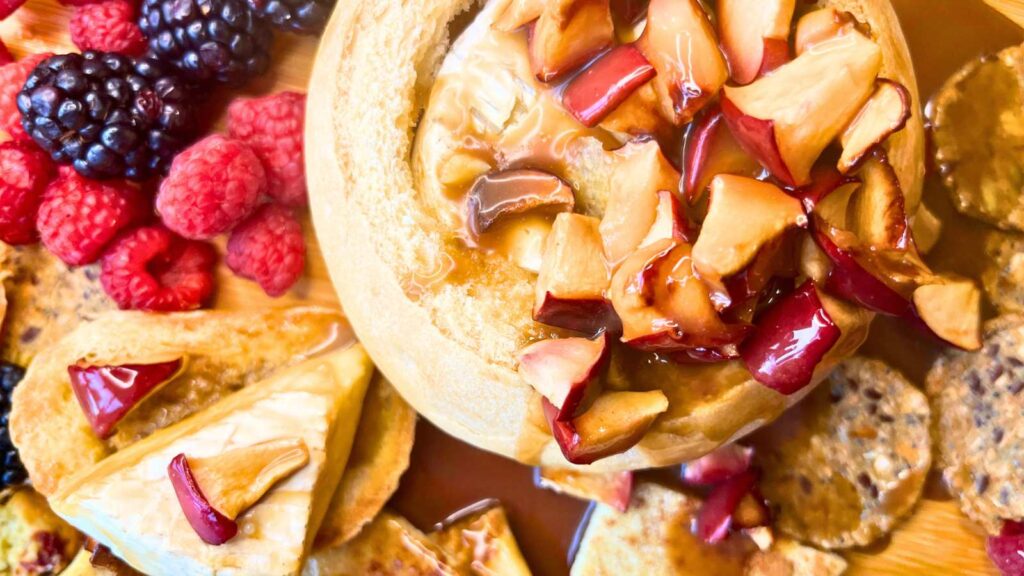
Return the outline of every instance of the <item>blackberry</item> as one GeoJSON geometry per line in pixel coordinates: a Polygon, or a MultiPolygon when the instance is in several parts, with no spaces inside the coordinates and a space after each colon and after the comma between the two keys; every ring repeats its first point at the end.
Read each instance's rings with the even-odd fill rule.
{"type": "Polygon", "coordinates": [[[140,10],[140,28],[148,39],[150,53],[162,61],[170,63],[179,69],[183,75],[192,80],[204,82],[209,81],[238,85],[250,78],[264,73],[270,64],[269,50],[272,40],[270,28],[246,4],[246,0],[144,0],[140,10]]]}
{"type": "Polygon", "coordinates": [[[27,473],[11,440],[8,425],[11,406],[11,396],[15,387],[24,377],[24,371],[21,367],[4,362],[0,362],[0,491],[10,487],[16,487],[25,483],[27,479],[27,473]]]}
{"type": "Polygon", "coordinates": [[[265,19],[281,30],[294,33],[315,35],[322,31],[331,13],[336,0],[247,0],[250,6],[265,19]]]}
{"type": "Polygon", "coordinates": [[[24,129],[57,163],[72,165],[83,176],[96,179],[118,177],[141,180],[164,171],[176,153],[190,142],[194,127],[194,93],[184,81],[151,58],[135,59],[118,54],[87,51],[82,54],[59,55],[43,60],[31,73],[17,99],[24,129]]]}

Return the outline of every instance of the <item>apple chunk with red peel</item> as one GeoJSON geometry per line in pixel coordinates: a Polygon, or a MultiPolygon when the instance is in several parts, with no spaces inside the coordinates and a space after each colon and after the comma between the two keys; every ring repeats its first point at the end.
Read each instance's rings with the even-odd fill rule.
{"type": "Polygon", "coordinates": [[[95,433],[100,439],[109,437],[118,423],[133,409],[158,389],[175,378],[183,370],[184,360],[180,359],[150,364],[130,364],[111,366],[95,366],[81,362],[68,367],[71,386],[87,420],[95,433]]]}
{"type": "Polygon", "coordinates": [[[652,81],[659,96],[662,115],[672,123],[680,126],[691,120],[702,107],[717,94],[728,78],[728,71],[725,60],[719,49],[714,30],[707,15],[697,0],[650,0],[646,27],[638,45],[658,73],[652,81]]]}
{"type": "Polygon", "coordinates": [[[571,81],[565,89],[562,99],[563,106],[578,120],[587,127],[595,127],[636,90],[656,75],[655,69],[639,50],[634,45],[623,45],[615,48],[604,55],[571,81]]]}
{"type": "Polygon", "coordinates": [[[575,204],[574,194],[570,186],[558,177],[543,171],[528,169],[515,169],[484,175],[477,179],[467,196],[466,207],[468,229],[474,238],[478,238],[501,220],[535,210],[547,210],[555,212],[570,212],[575,204]]]}
{"type": "Polygon", "coordinates": [[[715,487],[708,496],[701,508],[696,521],[696,534],[704,541],[710,544],[717,544],[726,538],[733,523],[733,516],[745,496],[749,495],[755,487],[757,477],[753,471],[747,471],[731,478],[715,487]]]}
{"type": "Polygon", "coordinates": [[[614,42],[614,29],[609,0],[552,0],[547,2],[535,25],[529,38],[529,54],[532,71],[541,82],[550,82],[580,67],[614,42]]]}
{"type": "Polygon", "coordinates": [[[894,249],[898,250],[911,249],[913,242],[910,226],[905,210],[905,202],[898,178],[882,150],[877,148],[871,152],[858,173],[862,182],[858,189],[852,194],[847,213],[849,228],[861,242],[868,246],[881,249],[894,249]]]}
{"type": "Polygon", "coordinates": [[[807,280],[803,285],[766,310],[759,320],[756,331],[740,347],[741,358],[756,381],[784,395],[792,395],[811,383],[816,367],[837,342],[842,334],[822,304],[813,281],[807,280]]]}
{"type": "Polygon", "coordinates": [[[853,119],[872,93],[882,61],[881,51],[875,43],[859,33],[852,32],[817,45],[782,67],[746,86],[724,88],[722,108],[730,128],[742,147],[783,183],[789,186],[801,186],[809,183],[811,168],[824,150],[853,119]]]}
{"type": "Polygon", "coordinates": [[[640,249],[627,259],[613,276],[611,290],[612,302],[622,322],[623,330],[622,341],[632,347],[647,351],[671,353],[697,349],[711,349],[737,344],[748,332],[749,326],[738,324],[727,324],[719,317],[707,287],[694,272],[690,245],[666,239],[640,249]]]}
{"type": "Polygon", "coordinates": [[[646,246],[665,239],[674,240],[682,242],[690,242],[694,233],[681,203],[673,192],[666,190],[658,191],[658,201],[655,220],[648,233],[639,246],[646,246]]]}
{"type": "Polygon", "coordinates": [[[693,251],[694,266],[701,276],[716,281],[739,272],[749,264],[762,248],[778,238],[789,229],[807,225],[807,217],[800,201],[772,184],[740,176],[728,175],[719,175],[712,180],[708,212],[693,251]]]}
{"type": "Polygon", "coordinates": [[[520,351],[517,355],[519,375],[549,402],[557,411],[555,419],[561,422],[572,420],[586,409],[601,390],[601,380],[610,356],[609,338],[603,334],[593,340],[575,337],[544,340],[533,343],[520,351]]]}
{"type": "Polygon", "coordinates": [[[730,132],[719,106],[715,105],[704,112],[694,123],[687,141],[684,156],[685,176],[683,182],[684,195],[687,203],[694,204],[700,199],[713,177],[720,174],[731,174],[755,177],[763,171],[761,165],[742,149],[730,132]]]}
{"type": "Polygon", "coordinates": [[[829,7],[810,12],[801,17],[797,24],[794,42],[795,54],[799,56],[817,44],[827,41],[856,29],[857,23],[854,17],[849,12],[841,12],[833,8],[829,7]]]}
{"type": "Polygon", "coordinates": [[[606,257],[613,269],[635,250],[647,235],[656,219],[659,191],[666,190],[673,191],[678,190],[681,176],[664,155],[658,143],[650,141],[629,143],[614,153],[614,165],[609,185],[610,193],[600,227],[606,257]]]}
{"type": "Polygon", "coordinates": [[[736,444],[726,444],[697,459],[684,464],[682,472],[682,479],[684,483],[694,486],[708,486],[718,484],[730,478],[743,473],[750,469],[754,449],[736,444]]]}
{"type": "Polygon", "coordinates": [[[232,539],[238,532],[237,523],[216,510],[207,499],[195,479],[185,454],[178,454],[168,466],[168,474],[178,501],[187,520],[193,529],[204,542],[211,545],[221,545],[232,539]]]}
{"type": "Polygon", "coordinates": [[[717,5],[720,38],[731,72],[731,77],[737,84],[744,85],[750,83],[767,68],[773,70],[780,61],[784,63],[788,58],[789,53],[788,38],[796,0],[721,0],[717,5]]]}
{"type": "Polygon", "coordinates": [[[600,395],[586,412],[569,422],[561,422],[556,419],[558,409],[543,399],[544,410],[554,437],[567,461],[574,464],[586,465],[606,457],[626,451],[640,441],[658,417],[668,409],[668,399],[661,390],[640,392],[607,392],[600,395]]]}
{"type": "Polygon", "coordinates": [[[976,350],[981,348],[980,291],[973,282],[965,280],[921,286],[914,291],[913,301],[920,318],[929,329],[941,339],[964,350],[976,350]]]}
{"type": "Polygon", "coordinates": [[[547,239],[541,266],[535,289],[534,320],[549,325],[585,333],[595,334],[603,330],[618,330],[619,323],[611,303],[606,296],[610,281],[610,271],[605,259],[599,227],[599,222],[596,218],[572,213],[562,213],[557,216],[547,239]]]}
{"type": "Polygon", "coordinates": [[[856,168],[875,146],[880,144],[893,134],[903,129],[911,115],[911,97],[909,91],[899,83],[881,78],[874,93],[868,100],[854,119],[841,135],[840,140],[843,149],[838,164],[839,171],[845,174],[856,168]]]}

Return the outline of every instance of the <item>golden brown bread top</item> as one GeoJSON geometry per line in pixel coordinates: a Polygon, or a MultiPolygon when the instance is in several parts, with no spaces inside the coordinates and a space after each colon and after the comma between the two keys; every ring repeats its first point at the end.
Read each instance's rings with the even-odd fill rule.
{"type": "MultiPolygon", "coordinates": [[[[521,345],[552,332],[530,321],[533,286],[532,277],[503,258],[471,251],[453,240],[444,222],[434,217],[417,183],[411,160],[417,124],[449,42],[449,23],[472,6],[466,1],[415,0],[400,4],[379,0],[360,0],[335,14],[322,41],[311,84],[307,130],[307,166],[315,226],[338,293],[360,338],[378,365],[415,408],[446,431],[477,446],[527,462],[566,466],[538,410],[535,394],[515,374],[513,354],[521,345]]],[[[783,398],[753,382],[741,368],[728,364],[709,368],[677,367],[674,405],[637,448],[597,463],[599,468],[618,469],[665,465],[692,458],[777,416],[795,397],[783,398]]],[[[917,91],[905,43],[889,0],[837,0],[827,4],[852,12],[870,26],[885,55],[884,74],[902,81],[916,97],[917,91]]],[[[904,133],[891,141],[893,161],[907,183],[909,204],[915,205],[923,141],[919,114],[915,114],[904,133]]]]}

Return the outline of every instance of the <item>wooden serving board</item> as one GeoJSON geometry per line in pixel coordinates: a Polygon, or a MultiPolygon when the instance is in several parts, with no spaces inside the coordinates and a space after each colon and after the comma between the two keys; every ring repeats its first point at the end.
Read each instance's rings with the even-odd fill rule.
{"type": "MultiPolygon", "coordinates": [[[[913,515],[889,539],[868,549],[848,553],[852,574],[877,575],[935,574],[992,575],[998,574],[986,557],[983,534],[961,515],[956,504],[938,490],[930,490],[913,515]]],[[[986,52],[991,52],[1024,39],[1024,33],[986,7],[981,0],[893,0],[901,17],[917,65],[922,94],[931,94],[942,80],[960,64],[986,52]]],[[[337,307],[338,303],[306,214],[304,219],[308,240],[308,264],[305,276],[289,294],[276,300],[268,298],[255,284],[236,278],[223,266],[219,267],[216,307],[237,309],[310,303],[337,307]]],[[[223,113],[230,99],[238,95],[258,95],[283,90],[305,90],[317,48],[317,39],[279,34],[274,49],[274,64],[270,72],[241,91],[220,90],[212,96],[211,119],[215,130],[223,128],[223,113]]],[[[76,50],[68,38],[67,23],[71,11],[52,0],[30,0],[28,4],[0,24],[0,37],[17,56],[40,51],[63,52],[76,50]]],[[[559,573],[549,568],[565,562],[538,558],[539,551],[530,547],[534,535],[521,536],[524,552],[538,574],[559,573]]],[[[513,510],[514,527],[527,523],[520,517],[528,512],[529,504],[519,503],[513,510]]],[[[416,475],[416,466],[407,474],[416,475]]]]}

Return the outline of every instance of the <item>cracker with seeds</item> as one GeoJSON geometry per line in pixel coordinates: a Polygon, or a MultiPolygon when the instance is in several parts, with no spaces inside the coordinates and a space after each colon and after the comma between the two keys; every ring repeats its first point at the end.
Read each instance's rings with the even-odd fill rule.
{"type": "Polygon", "coordinates": [[[892,530],[898,520],[909,513],[919,498],[931,463],[930,410],[926,397],[896,371],[880,361],[856,357],[845,361],[805,400],[753,437],[756,464],[762,469],[761,491],[776,510],[776,527],[795,538],[829,549],[866,545],[892,530]]]}
{"type": "Polygon", "coordinates": [[[963,511],[991,534],[998,534],[1004,519],[1024,519],[1024,470],[1021,466],[1024,442],[1024,315],[1007,315],[987,323],[984,332],[984,346],[977,352],[951,351],[936,363],[927,378],[927,389],[935,408],[939,463],[946,483],[957,498],[963,511]]]}

